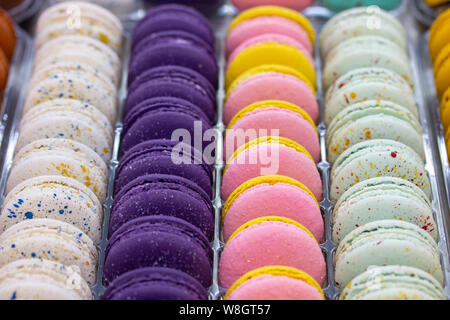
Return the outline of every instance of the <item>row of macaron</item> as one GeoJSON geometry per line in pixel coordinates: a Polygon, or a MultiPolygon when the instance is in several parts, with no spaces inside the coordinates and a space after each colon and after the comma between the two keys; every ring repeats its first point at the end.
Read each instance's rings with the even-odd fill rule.
{"type": "Polygon", "coordinates": [[[320,160],[320,146],[316,124],[319,120],[319,110],[315,94],[316,75],[313,54],[315,35],[313,27],[304,16],[292,10],[274,6],[261,6],[244,11],[231,22],[226,41],[227,68],[226,73],[226,98],[224,108],[224,121],[227,126],[224,145],[224,159],[227,164],[223,171],[222,198],[225,202],[222,213],[224,247],[219,261],[219,284],[226,292],[225,299],[234,300],[310,299],[323,301],[324,297],[321,287],[326,281],[326,263],[319,244],[324,240],[324,224],[318,201],[322,199],[322,182],[316,165],[320,160]],[[277,164],[272,173],[264,173],[264,166],[271,163],[262,163],[261,155],[275,155],[270,160],[277,164]]]}
{"type": "Polygon", "coordinates": [[[13,55],[15,47],[16,41],[16,34],[14,24],[6,11],[0,8],[0,68],[0,101],[2,100],[3,92],[6,88],[9,71],[9,66],[11,62],[13,55]]]}
{"type": "Polygon", "coordinates": [[[440,109],[441,120],[445,131],[445,139],[448,150],[450,146],[450,135],[449,131],[450,121],[450,116],[449,112],[450,108],[450,82],[448,77],[448,73],[450,69],[450,61],[448,58],[450,51],[450,42],[448,36],[450,33],[450,10],[443,12],[433,24],[430,31],[429,40],[429,47],[430,55],[433,66],[433,72],[436,88],[438,98],[441,102],[440,109]]]}
{"type": "Polygon", "coordinates": [[[121,69],[120,51],[122,38],[122,24],[114,15],[101,7],[87,3],[67,2],[49,8],[43,12],[37,23],[36,34],[36,48],[33,73],[28,85],[14,158],[6,186],[6,197],[3,203],[1,217],[0,261],[4,271],[0,289],[2,298],[11,299],[92,299],[91,288],[95,284],[98,255],[96,244],[102,239],[103,203],[106,198],[108,178],[108,165],[112,150],[113,130],[117,114],[117,90],[121,69]],[[79,8],[79,20],[73,21],[70,8],[79,8]],[[69,23],[79,23],[76,27],[69,23]]]}
{"type": "Polygon", "coordinates": [[[334,261],[336,286],[343,290],[342,299],[368,299],[376,297],[387,299],[445,299],[440,253],[437,246],[437,232],[432,210],[430,184],[425,167],[425,157],[420,123],[414,97],[412,77],[409,62],[405,32],[400,22],[386,12],[379,10],[373,12],[363,9],[353,9],[335,16],[324,27],[320,36],[321,55],[324,61],[324,87],[327,91],[325,102],[325,121],[328,127],[326,139],[329,162],[333,164],[330,175],[331,183],[330,198],[336,204],[332,214],[332,240],[338,244],[334,261]],[[382,282],[390,277],[388,272],[370,268],[374,266],[392,266],[393,270],[403,267],[415,268],[414,276],[423,280],[419,286],[400,283],[403,275],[395,276],[391,274],[390,284],[379,289],[364,284],[375,274],[382,282]],[[378,20],[380,28],[370,28],[369,19],[378,20]],[[423,285],[433,289],[424,291],[423,285]]]}
{"type": "Polygon", "coordinates": [[[202,153],[193,151],[194,144],[172,140],[172,133],[177,130],[187,130],[194,138],[196,122],[201,124],[203,131],[211,129],[216,120],[216,92],[218,84],[218,70],[215,54],[215,37],[209,21],[200,13],[192,8],[183,5],[169,4],[152,8],[136,26],[132,38],[128,86],[121,144],[121,156],[116,174],[115,195],[111,212],[108,244],[105,255],[104,278],[107,288],[102,298],[106,300],[127,299],[149,300],[208,299],[208,289],[212,283],[212,249],[210,243],[213,239],[215,226],[212,202],[212,167],[204,161],[202,153]],[[193,149],[181,163],[174,162],[173,157],[181,151],[193,149]]]}

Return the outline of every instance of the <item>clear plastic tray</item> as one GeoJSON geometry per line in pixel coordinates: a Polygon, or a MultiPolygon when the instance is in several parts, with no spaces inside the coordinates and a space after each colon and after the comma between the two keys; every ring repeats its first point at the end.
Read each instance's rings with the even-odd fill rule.
{"type": "Polygon", "coordinates": [[[16,6],[7,11],[17,23],[20,23],[26,20],[36,14],[41,7],[43,0],[24,0],[23,2],[16,6]]]}

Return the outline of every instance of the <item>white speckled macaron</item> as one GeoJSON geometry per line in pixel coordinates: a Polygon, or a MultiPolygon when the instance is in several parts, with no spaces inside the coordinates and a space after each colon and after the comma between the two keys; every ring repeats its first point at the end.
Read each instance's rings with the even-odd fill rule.
{"type": "Polygon", "coordinates": [[[87,282],[80,276],[76,266],[66,266],[60,263],[48,260],[32,259],[21,259],[8,264],[0,268],[0,300],[92,300],[92,294],[87,282]]]}
{"type": "Polygon", "coordinates": [[[91,287],[95,283],[96,275],[96,269],[98,254],[92,240],[79,229],[67,223],[61,221],[50,219],[35,219],[23,221],[7,229],[4,233],[0,235],[0,267],[19,259],[30,258],[44,259],[58,262],[67,266],[76,265],[81,272],[82,276],[91,287]]]}
{"type": "Polygon", "coordinates": [[[61,176],[40,176],[34,178],[28,179],[11,190],[3,202],[2,209],[0,216],[0,233],[5,231],[8,228],[24,220],[30,219],[47,218],[63,221],[72,225],[80,229],[96,243],[101,239],[101,224],[103,216],[103,212],[101,204],[93,192],[87,187],[74,179],[61,176]]]}

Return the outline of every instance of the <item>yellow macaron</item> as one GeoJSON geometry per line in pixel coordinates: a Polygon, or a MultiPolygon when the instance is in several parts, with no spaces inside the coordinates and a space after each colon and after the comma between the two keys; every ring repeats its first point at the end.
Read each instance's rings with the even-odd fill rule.
{"type": "Polygon", "coordinates": [[[254,278],[266,275],[278,276],[282,276],[287,277],[293,279],[300,280],[313,287],[319,292],[321,296],[325,299],[324,294],[319,284],[308,274],[295,268],[283,266],[269,266],[253,270],[243,276],[239,279],[230,287],[225,296],[224,299],[227,300],[231,293],[244,283],[254,278]]]}
{"type": "Polygon", "coordinates": [[[425,0],[425,3],[429,6],[436,6],[449,2],[449,0],[425,0]]]}
{"type": "Polygon", "coordinates": [[[242,184],[236,189],[234,191],[226,201],[222,210],[222,220],[224,221],[227,213],[229,209],[235,200],[242,194],[247,190],[259,185],[264,184],[274,185],[280,183],[287,184],[298,187],[308,193],[312,197],[319,208],[320,208],[319,204],[316,199],[312,192],[303,184],[295,179],[286,176],[276,175],[269,175],[265,176],[261,176],[250,180],[242,184]]]}
{"type": "Polygon", "coordinates": [[[443,13],[439,16],[433,24],[430,30],[430,35],[429,44],[431,57],[433,62],[436,60],[440,52],[450,41],[450,8],[443,13]]]}
{"type": "Polygon", "coordinates": [[[305,75],[305,76],[311,83],[316,84],[316,74],[313,66],[306,56],[296,48],[292,46],[273,42],[268,42],[254,45],[241,52],[233,61],[230,65],[226,73],[225,86],[227,90],[237,78],[250,69],[264,65],[271,64],[276,64],[289,67],[305,75]]]}
{"type": "Polygon", "coordinates": [[[444,93],[450,86],[450,76],[449,78],[450,70],[450,38],[449,43],[442,48],[435,61],[434,66],[434,74],[437,92],[440,99],[444,93]]]}
{"type": "Polygon", "coordinates": [[[252,68],[248,70],[243,73],[233,81],[227,91],[225,101],[227,101],[232,92],[247,80],[257,75],[265,73],[272,73],[270,72],[280,73],[293,76],[299,79],[307,84],[312,91],[315,96],[316,94],[315,87],[317,83],[312,83],[303,73],[296,70],[290,67],[281,65],[273,64],[265,64],[267,65],[262,65],[252,68]]]}
{"type": "Polygon", "coordinates": [[[301,14],[293,10],[286,8],[278,6],[259,6],[245,11],[238,15],[232,22],[228,30],[228,33],[241,23],[247,20],[253,19],[258,17],[267,16],[276,16],[285,18],[295,22],[306,31],[311,42],[314,47],[315,40],[315,35],[314,28],[307,18],[301,14]]]}
{"type": "Polygon", "coordinates": [[[445,129],[447,129],[450,125],[450,87],[447,89],[442,97],[440,109],[441,119],[445,129]]]}

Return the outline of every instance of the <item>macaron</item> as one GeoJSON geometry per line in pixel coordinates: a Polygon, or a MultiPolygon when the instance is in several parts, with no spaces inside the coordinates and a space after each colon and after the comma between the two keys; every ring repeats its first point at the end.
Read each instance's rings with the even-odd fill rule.
{"type": "Polygon", "coordinates": [[[335,81],[326,93],[325,102],[324,118],[326,125],[329,125],[339,112],[345,108],[356,103],[371,100],[382,100],[394,102],[406,108],[419,120],[419,115],[413,92],[409,83],[405,80],[397,73],[384,68],[374,68],[373,67],[356,69],[350,71],[335,81]]]}
{"type": "MultiPolygon", "coordinates": [[[[178,130],[183,130],[183,132],[189,132],[192,145],[195,148],[195,140],[191,137],[195,137],[196,127],[201,133],[203,138],[205,132],[213,126],[205,114],[195,105],[184,99],[168,97],[158,97],[145,100],[131,110],[125,117],[122,138],[122,152],[126,153],[133,147],[142,142],[155,139],[164,139],[171,140],[174,133],[178,130]]],[[[208,145],[208,141],[202,141],[204,148],[208,145]]],[[[202,148],[201,143],[198,149],[202,148]]]]}
{"type": "Polygon", "coordinates": [[[297,269],[283,266],[271,266],[257,269],[250,272],[245,275],[232,285],[225,296],[225,300],[324,300],[325,298],[320,285],[310,276],[306,273],[297,269]]]}
{"type": "Polygon", "coordinates": [[[250,271],[263,267],[276,265],[292,267],[303,271],[307,273],[321,286],[324,282],[326,271],[326,264],[320,248],[314,237],[305,227],[294,221],[286,218],[269,216],[253,220],[243,225],[230,237],[223,250],[219,265],[219,282],[220,286],[226,289],[230,288],[236,281],[250,271]]]}
{"type": "Polygon", "coordinates": [[[183,31],[178,31],[165,31],[154,34],[139,43],[134,49],[130,64],[130,68],[128,80],[129,84],[133,83],[136,78],[144,72],[152,68],[169,65],[176,65],[192,69],[205,77],[216,89],[218,84],[218,67],[216,62],[214,50],[204,41],[194,34],[183,31]]]}
{"type": "Polygon", "coordinates": [[[1,48],[0,50],[0,93],[3,93],[7,85],[8,78],[9,72],[9,67],[7,58],[5,54],[1,48]]]}
{"type": "Polygon", "coordinates": [[[344,237],[360,226],[375,221],[388,219],[405,221],[415,224],[422,229],[430,233],[433,239],[437,240],[437,227],[433,216],[433,212],[430,201],[420,188],[405,180],[392,177],[381,177],[367,180],[359,183],[347,190],[335,205],[332,216],[332,235],[333,241],[339,244],[344,237]]]}
{"type": "Polygon", "coordinates": [[[393,265],[389,266],[370,267],[367,271],[358,276],[349,283],[341,294],[340,299],[343,300],[446,300],[446,296],[441,284],[433,277],[423,270],[406,266],[393,265]]]}
{"type": "Polygon", "coordinates": [[[314,122],[318,124],[319,116],[319,109],[315,94],[314,85],[301,73],[289,67],[271,64],[269,65],[262,65],[258,67],[250,69],[237,78],[230,86],[226,95],[224,109],[224,123],[227,125],[238,112],[250,105],[257,102],[267,100],[281,100],[286,101],[298,106],[308,113],[314,122]]]}
{"type": "Polygon", "coordinates": [[[208,300],[208,292],[195,278],[183,272],[174,269],[158,267],[148,267],[130,271],[121,275],[113,281],[102,296],[102,300],[208,300]]]}
{"type": "Polygon", "coordinates": [[[212,250],[207,239],[201,231],[186,221],[174,217],[156,216],[148,216],[135,219],[122,225],[110,239],[106,251],[106,257],[104,269],[104,281],[109,284],[121,275],[129,271],[146,267],[163,267],[172,268],[186,273],[200,282],[205,288],[211,285],[212,277],[212,250]]]}
{"type": "Polygon", "coordinates": [[[91,290],[86,282],[73,266],[66,266],[60,263],[54,261],[34,259],[22,259],[10,263],[0,268],[0,300],[92,300],[92,295],[91,290]]]}
{"type": "Polygon", "coordinates": [[[200,155],[196,150],[192,150],[191,146],[181,142],[166,140],[150,140],[141,143],[130,149],[123,157],[120,162],[116,172],[115,188],[116,194],[121,191],[126,184],[141,176],[158,173],[161,174],[178,176],[187,179],[196,184],[207,194],[209,198],[212,198],[212,170],[210,166],[206,164],[200,155]],[[175,155],[182,157],[184,161],[180,163],[174,162],[172,158],[175,155]],[[184,154],[185,150],[191,150],[190,155],[184,154]]]}
{"type": "Polygon", "coordinates": [[[72,225],[61,221],[50,219],[34,219],[24,221],[12,226],[0,235],[0,266],[25,258],[44,259],[58,262],[67,266],[76,266],[80,271],[80,273],[89,286],[95,285],[97,259],[98,255],[92,240],[79,229],[72,225]]]}
{"type": "Polygon", "coordinates": [[[76,61],[90,66],[107,76],[113,83],[117,84],[120,79],[121,66],[121,62],[117,53],[105,44],[97,40],[87,36],[75,35],[65,35],[48,41],[37,50],[34,59],[34,70],[37,71],[50,65],[57,64],[68,61],[72,62],[76,61]]]}
{"type": "Polygon", "coordinates": [[[0,41],[0,49],[2,49],[5,54],[8,61],[11,61],[14,53],[16,42],[16,34],[15,30],[14,23],[6,11],[0,8],[0,32],[1,36],[0,41]]]}
{"type": "Polygon", "coordinates": [[[235,115],[229,124],[226,132],[224,145],[225,153],[225,159],[229,159],[237,149],[249,141],[259,137],[268,136],[278,136],[287,138],[296,142],[304,147],[310,154],[316,163],[320,161],[321,152],[320,147],[319,136],[313,120],[304,110],[297,106],[285,101],[277,100],[268,100],[257,102],[248,106],[235,115]],[[254,131],[255,135],[245,140],[241,139],[242,133],[254,131]],[[274,133],[275,129],[279,133],[274,133]]]}
{"type": "Polygon", "coordinates": [[[45,139],[38,140],[24,147],[16,154],[11,168],[6,187],[6,195],[19,184],[24,181],[34,177],[41,176],[54,175],[63,176],[75,179],[89,188],[93,191],[101,202],[105,201],[106,196],[108,168],[100,156],[83,144],[69,140],[63,139],[45,139]]]}
{"type": "Polygon", "coordinates": [[[44,43],[51,39],[61,36],[68,35],[87,35],[109,46],[117,52],[121,51],[123,27],[119,19],[109,11],[98,5],[86,2],[65,2],[51,6],[42,13],[37,23],[36,30],[37,39],[36,40],[36,47],[39,48],[44,43]]]}
{"type": "Polygon", "coordinates": [[[318,242],[322,242],[324,234],[324,224],[319,205],[314,196],[308,188],[301,183],[289,177],[275,175],[258,177],[245,182],[235,190],[225,203],[222,210],[223,232],[223,240],[227,242],[231,235],[242,225],[252,220],[266,216],[278,216],[288,218],[301,224],[307,228],[314,236],[318,242]]]}
{"type": "Polygon", "coordinates": [[[413,87],[412,74],[408,56],[402,48],[396,43],[383,37],[377,36],[361,36],[348,39],[342,42],[331,50],[326,59],[323,74],[323,84],[325,91],[341,76],[354,69],[371,67],[375,66],[388,69],[397,73],[406,80],[413,87]]]}
{"type": "Polygon", "coordinates": [[[129,86],[126,104],[126,113],[130,112],[133,108],[143,101],[151,98],[162,97],[172,97],[185,99],[200,108],[208,117],[211,121],[215,121],[216,109],[216,91],[207,79],[197,72],[191,69],[179,66],[164,66],[150,69],[143,73],[129,86]]]}
{"type": "Polygon", "coordinates": [[[18,185],[8,193],[3,203],[0,219],[1,223],[1,232],[4,232],[7,228],[24,220],[45,218],[63,221],[72,225],[78,228],[91,238],[93,242],[97,243],[101,237],[101,225],[103,213],[101,204],[93,192],[87,187],[81,183],[73,179],[60,176],[42,176],[29,179],[18,185]]]}
{"type": "Polygon", "coordinates": [[[385,176],[388,177],[397,177],[411,182],[417,186],[430,198],[431,195],[430,182],[425,168],[423,159],[412,149],[402,143],[391,140],[370,140],[359,143],[348,149],[343,153],[339,157],[333,165],[331,172],[331,178],[330,199],[335,202],[351,187],[358,183],[372,178],[385,176]]]}
{"type": "MultiPolygon", "coordinates": [[[[385,10],[393,10],[399,7],[400,4],[402,3],[401,0],[321,0],[322,5],[334,12],[338,12],[359,6],[365,6],[363,7],[371,6],[375,5],[385,10]]],[[[377,11],[380,9],[372,9],[377,11]]]]}
{"type": "Polygon", "coordinates": [[[264,137],[253,140],[242,146],[230,157],[224,170],[221,192],[222,199],[226,200],[232,193],[236,189],[243,183],[249,180],[260,176],[271,175],[283,175],[295,179],[305,185],[314,195],[317,200],[321,201],[323,196],[322,183],[320,175],[313,159],[306,149],[297,143],[286,138],[278,137],[264,137]]]}
{"type": "Polygon", "coordinates": [[[232,0],[233,5],[239,9],[237,10],[246,10],[253,7],[265,5],[274,5],[286,7],[294,10],[301,11],[305,9],[312,4],[313,0],[232,0]]]}
{"type": "Polygon", "coordinates": [[[127,184],[115,197],[112,207],[109,228],[109,234],[112,235],[123,225],[127,222],[134,219],[145,216],[158,216],[162,215],[176,217],[184,220],[195,226],[203,232],[208,239],[212,240],[214,231],[214,220],[212,202],[209,196],[199,187],[194,183],[186,179],[180,177],[160,174],[152,174],[139,177],[127,184]]]}
{"type": "Polygon", "coordinates": [[[441,119],[445,130],[447,130],[450,125],[450,87],[449,87],[444,94],[441,100],[441,104],[440,109],[441,119]]]}
{"type": "Polygon", "coordinates": [[[44,102],[34,107],[24,114],[20,124],[19,137],[16,148],[17,151],[30,143],[37,140],[49,138],[57,138],[73,140],[84,144],[100,155],[105,162],[108,162],[111,157],[111,151],[113,139],[113,128],[106,116],[94,107],[88,104],[72,99],[57,99],[44,102]]]}
{"type": "Polygon", "coordinates": [[[259,6],[244,11],[235,18],[230,25],[227,36],[226,45],[226,53],[227,57],[244,41],[262,34],[273,33],[285,35],[297,40],[305,46],[311,53],[315,43],[315,33],[312,25],[305,16],[293,10],[277,6],[259,6]]]}
{"type": "Polygon", "coordinates": [[[450,16],[450,10],[447,10],[441,14],[434,22],[430,30],[429,40],[429,44],[430,54],[433,62],[435,62],[439,54],[443,49],[449,42],[450,26],[449,22],[450,16]]]}
{"type": "Polygon", "coordinates": [[[354,145],[366,140],[375,139],[388,139],[401,142],[413,149],[422,159],[425,159],[425,155],[421,125],[415,117],[409,110],[398,104],[382,100],[369,100],[369,101],[358,103],[347,107],[338,114],[330,124],[326,136],[326,142],[328,146],[328,159],[332,164],[346,150],[354,145]]]}
{"type": "Polygon", "coordinates": [[[369,7],[359,7],[344,11],[334,16],[326,23],[321,32],[319,39],[321,56],[325,59],[332,50],[334,48],[342,42],[351,38],[361,36],[378,36],[386,38],[396,43],[406,52],[407,48],[406,34],[404,29],[400,22],[394,16],[379,8],[369,7]]]}
{"type": "Polygon", "coordinates": [[[436,279],[439,283],[443,284],[443,273],[441,268],[439,251],[436,243],[429,233],[415,225],[410,223],[396,220],[381,220],[372,222],[358,228],[349,234],[342,240],[337,249],[335,259],[335,277],[336,285],[341,289],[345,288],[352,279],[366,271],[369,266],[379,266],[400,265],[418,268],[428,273],[436,279]]]}
{"type": "Polygon", "coordinates": [[[437,93],[439,98],[441,98],[445,92],[450,86],[450,82],[446,76],[450,70],[450,63],[449,59],[450,51],[450,41],[440,52],[437,57],[434,63],[434,67],[433,69],[436,87],[437,93]]]}
{"type": "Polygon", "coordinates": [[[181,31],[188,32],[197,36],[213,47],[215,40],[213,31],[210,23],[201,13],[187,5],[173,4],[164,4],[149,10],[146,15],[136,26],[133,36],[133,46],[137,45],[145,38],[152,35],[152,34],[164,31],[181,31]]]}

